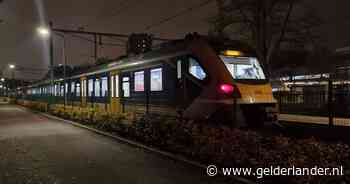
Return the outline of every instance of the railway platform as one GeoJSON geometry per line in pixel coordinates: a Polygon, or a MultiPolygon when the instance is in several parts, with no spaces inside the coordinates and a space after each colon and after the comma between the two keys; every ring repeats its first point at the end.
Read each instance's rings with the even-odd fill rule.
{"type": "MultiPolygon", "coordinates": [[[[280,114],[280,118],[279,116],[280,121],[292,123],[297,123],[312,124],[325,125],[329,125],[329,117],[323,116],[316,116],[306,115],[288,114],[280,114]]],[[[333,124],[336,126],[345,126],[350,127],[350,118],[342,118],[334,117],[333,120],[333,124]]]]}

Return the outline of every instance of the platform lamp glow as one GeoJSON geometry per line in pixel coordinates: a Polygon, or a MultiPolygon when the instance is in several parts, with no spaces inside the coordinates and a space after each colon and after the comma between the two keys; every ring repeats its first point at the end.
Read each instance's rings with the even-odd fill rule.
{"type": "Polygon", "coordinates": [[[15,69],[16,66],[12,64],[10,64],[9,67],[11,69],[15,69]]]}
{"type": "Polygon", "coordinates": [[[16,88],[17,88],[15,80],[15,70],[16,66],[13,64],[9,64],[8,66],[11,71],[12,79],[11,84],[12,82],[12,87],[14,92],[16,92],[16,88]]]}
{"type": "Polygon", "coordinates": [[[10,70],[11,70],[12,78],[13,81],[15,78],[14,74],[15,76],[15,71],[13,70],[17,67],[13,64],[10,64],[8,65],[10,70]]]}
{"type": "Polygon", "coordinates": [[[43,37],[47,37],[50,36],[50,32],[48,28],[44,27],[41,27],[37,28],[37,31],[39,35],[43,37]]]}

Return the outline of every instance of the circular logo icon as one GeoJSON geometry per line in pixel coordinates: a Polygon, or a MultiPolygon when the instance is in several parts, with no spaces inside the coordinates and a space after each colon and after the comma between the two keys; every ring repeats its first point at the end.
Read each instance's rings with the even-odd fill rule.
{"type": "Polygon", "coordinates": [[[217,173],[217,167],[214,165],[209,165],[207,168],[207,172],[208,176],[215,176],[217,173]]]}

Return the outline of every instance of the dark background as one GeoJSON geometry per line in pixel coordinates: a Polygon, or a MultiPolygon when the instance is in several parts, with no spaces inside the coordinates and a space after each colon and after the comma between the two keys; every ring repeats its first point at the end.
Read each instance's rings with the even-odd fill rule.
{"type": "MultiPolygon", "coordinates": [[[[170,21],[163,24],[157,25],[158,22],[166,18],[184,10],[189,7],[203,2],[203,0],[178,0],[174,1],[164,0],[155,0],[151,1],[141,0],[130,0],[126,1],[118,0],[45,0],[5,0],[0,5],[0,17],[1,21],[0,26],[0,68],[5,76],[11,76],[7,66],[10,62],[20,66],[41,69],[48,69],[47,41],[37,35],[36,28],[41,25],[46,23],[50,20],[54,21],[54,26],[58,28],[73,29],[83,28],[87,31],[96,31],[129,34],[136,32],[146,32],[151,33],[158,37],[169,38],[182,38],[187,32],[198,32],[203,34],[207,33],[210,27],[208,20],[217,13],[217,9],[215,0],[205,6],[184,14],[170,21]],[[147,30],[146,28],[156,23],[156,25],[147,30]]],[[[350,1],[346,0],[328,1],[306,0],[306,6],[313,8],[324,21],[320,31],[324,41],[331,50],[346,46],[350,46],[349,31],[350,33],[350,14],[348,9],[350,6],[350,1]]],[[[67,54],[69,63],[77,65],[93,63],[93,44],[78,38],[72,37],[67,37],[67,54]]],[[[99,48],[99,57],[105,56],[112,58],[116,58],[124,53],[125,48],[118,46],[103,46],[99,48]]],[[[16,78],[25,79],[39,79],[47,72],[43,70],[43,72],[16,72],[16,78]]],[[[62,63],[62,38],[55,36],[55,64],[62,63]]],[[[117,43],[124,43],[114,39],[107,39],[106,42],[117,43]]]]}

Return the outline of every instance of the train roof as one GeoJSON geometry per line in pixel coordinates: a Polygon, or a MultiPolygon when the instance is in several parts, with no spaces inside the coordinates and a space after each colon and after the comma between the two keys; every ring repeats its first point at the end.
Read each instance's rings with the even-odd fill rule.
{"type": "MultiPolygon", "coordinates": [[[[157,61],[174,57],[187,54],[189,53],[188,48],[188,43],[189,43],[187,39],[182,39],[180,40],[175,40],[168,42],[160,44],[152,49],[151,51],[141,54],[128,56],[117,60],[113,62],[97,66],[93,66],[92,68],[86,69],[76,73],[71,76],[67,77],[67,79],[74,79],[87,76],[104,73],[109,71],[131,67],[147,63],[151,63],[157,61]]],[[[256,55],[253,49],[246,44],[240,41],[235,40],[223,39],[216,39],[209,37],[202,37],[212,46],[215,51],[219,53],[224,50],[229,49],[233,49],[242,51],[247,54],[252,55],[256,55]]],[[[38,86],[43,85],[49,83],[49,80],[45,80],[37,83],[31,86],[38,86]]],[[[63,81],[63,79],[55,79],[55,81],[63,81]]]]}

